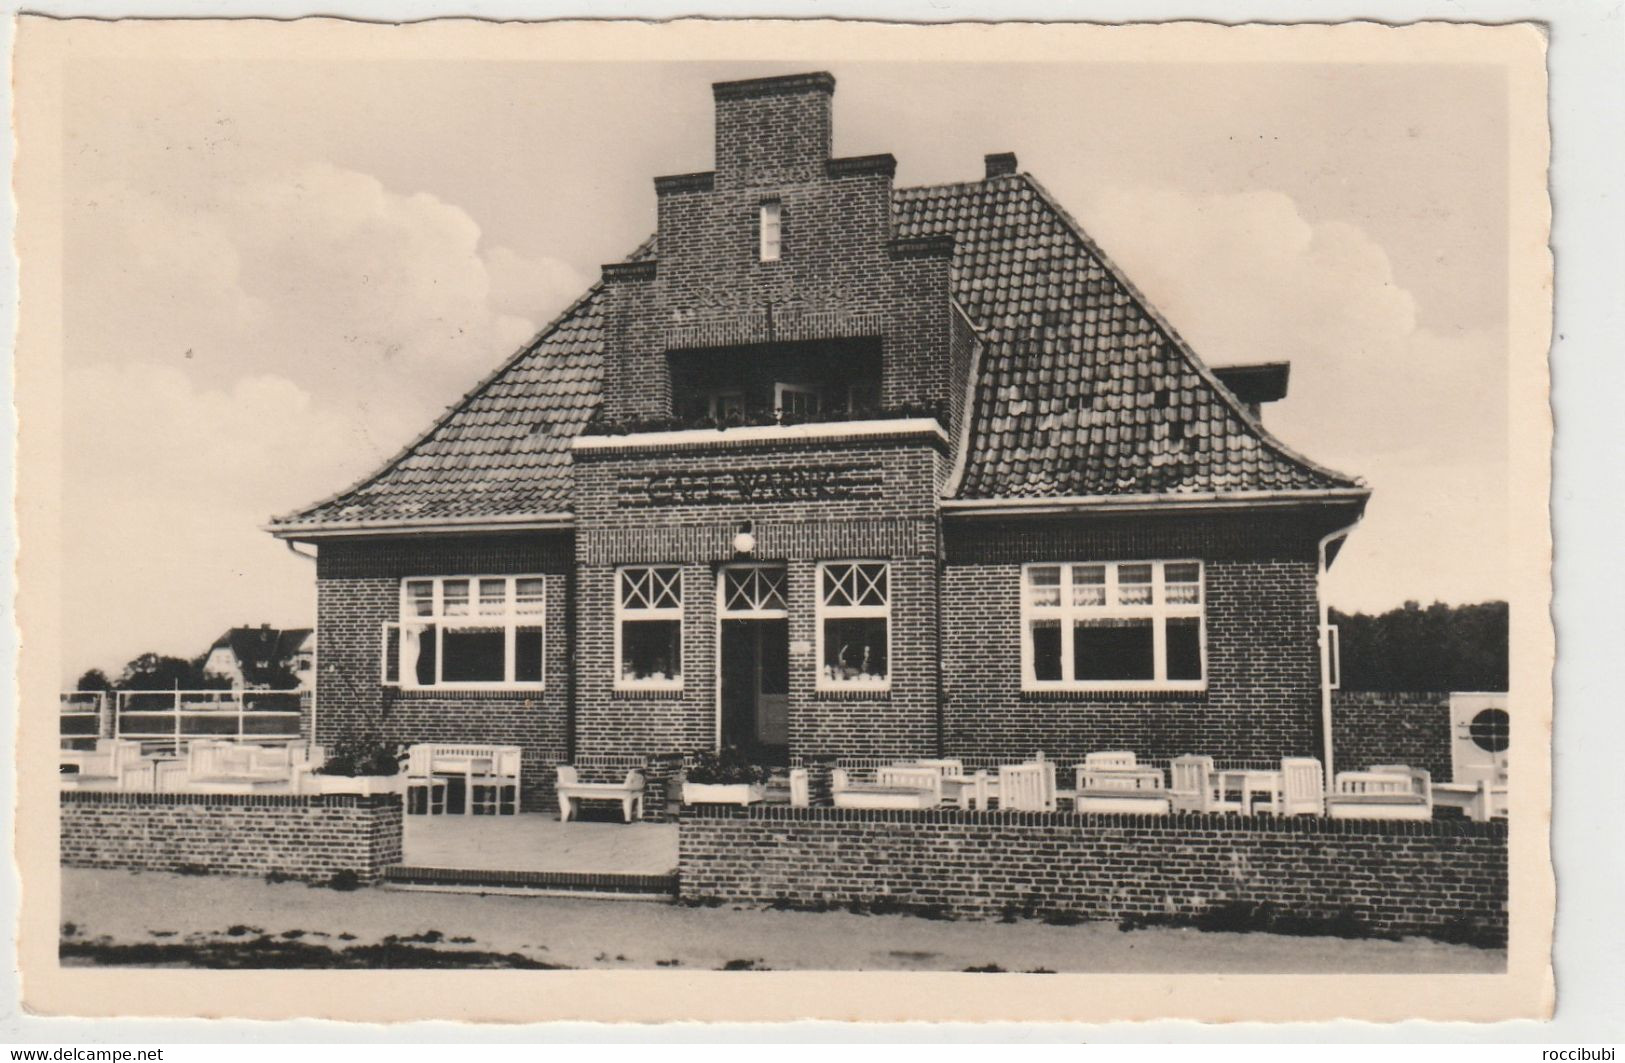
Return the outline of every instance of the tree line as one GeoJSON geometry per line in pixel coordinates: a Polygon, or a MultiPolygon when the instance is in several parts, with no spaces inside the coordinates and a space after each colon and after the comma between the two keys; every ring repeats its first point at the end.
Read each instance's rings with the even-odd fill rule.
{"type": "MultiPolygon", "coordinates": [[[[205,669],[207,654],[190,659],[149,652],[140,655],[128,662],[116,678],[108,676],[102,669],[92,668],[83,673],[77,681],[76,690],[84,692],[167,690],[204,690],[231,689],[232,681],[228,676],[205,669]]],[[[269,670],[261,679],[270,689],[295,689],[300,682],[292,669],[284,665],[269,670]]]]}
{"type": "Polygon", "coordinates": [[[1402,607],[1375,615],[1330,610],[1330,619],[1339,629],[1343,689],[1363,691],[1506,691],[1508,682],[1509,634],[1509,606],[1504,600],[1457,606],[1436,602],[1424,608],[1416,601],[1406,601],[1402,607]]]}

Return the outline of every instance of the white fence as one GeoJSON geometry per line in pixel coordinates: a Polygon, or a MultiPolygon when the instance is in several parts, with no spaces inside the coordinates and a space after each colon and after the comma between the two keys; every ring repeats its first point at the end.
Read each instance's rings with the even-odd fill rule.
{"type": "Polygon", "coordinates": [[[259,742],[286,742],[299,739],[305,696],[296,691],[175,690],[171,691],[116,691],[116,710],[113,715],[113,737],[146,742],[171,742],[178,748],[193,739],[259,742]]]}
{"type": "Polygon", "coordinates": [[[100,692],[61,692],[59,699],[59,738],[65,748],[92,743],[97,739],[106,736],[109,730],[106,716],[108,709],[108,700],[106,695],[100,692]]]}

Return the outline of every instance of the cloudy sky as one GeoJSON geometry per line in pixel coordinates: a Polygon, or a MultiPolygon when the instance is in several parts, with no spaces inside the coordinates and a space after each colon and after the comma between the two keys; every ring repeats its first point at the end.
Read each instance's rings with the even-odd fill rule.
{"type": "Polygon", "coordinates": [[[1506,596],[1506,113],[1496,67],[1365,64],[1109,64],[362,62],[142,63],[103,58],[69,65],[64,81],[65,374],[71,417],[64,458],[65,512],[111,514],[112,520],[64,522],[66,671],[117,666],[144,649],[194,656],[231,623],[311,624],[314,570],[258,528],[268,517],[335,492],[391,455],[654,228],[653,176],[710,167],[710,81],[816,67],[836,74],[836,153],[893,152],[901,185],[976,178],[985,152],[1015,150],[1212,365],[1282,359],[1293,362],[1291,394],[1265,417],[1286,442],[1374,486],[1367,518],[1333,569],[1328,597],[1339,608],[1377,610],[1411,599],[1470,602],[1506,596]]]}

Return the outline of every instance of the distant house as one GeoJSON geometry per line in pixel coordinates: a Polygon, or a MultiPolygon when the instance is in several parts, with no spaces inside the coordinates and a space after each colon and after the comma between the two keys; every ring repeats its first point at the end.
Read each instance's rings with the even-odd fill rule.
{"type": "Polygon", "coordinates": [[[308,690],[313,686],[315,640],[311,628],[275,629],[264,623],[257,627],[247,626],[230,628],[212,644],[204,662],[203,671],[230,678],[233,690],[256,689],[288,689],[290,676],[296,682],[295,689],[308,690]]]}

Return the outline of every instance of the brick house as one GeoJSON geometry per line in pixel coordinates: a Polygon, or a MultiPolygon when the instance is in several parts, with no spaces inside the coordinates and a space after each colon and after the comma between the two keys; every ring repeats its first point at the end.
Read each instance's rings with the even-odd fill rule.
{"type": "Polygon", "coordinates": [[[1285,364],[1208,369],[1012,154],[989,154],[981,181],[896,189],[892,156],[831,157],[831,76],[822,73],[716,84],[715,170],[654,178],[659,230],[384,468],[341,493],[271,524],[274,535],[318,546],[318,738],[363,725],[402,741],[492,741],[524,746],[527,808],[551,807],[552,766],[586,757],[645,757],[737,745],[770,762],[815,755],[1076,755],[1102,748],[1254,758],[1321,753],[1326,698],[1317,577],[1365,506],[1367,488],[1286,448],[1259,423],[1259,406],[1286,395],[1285,364]]]}

